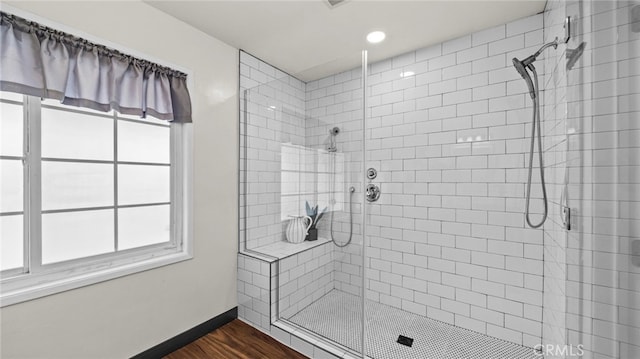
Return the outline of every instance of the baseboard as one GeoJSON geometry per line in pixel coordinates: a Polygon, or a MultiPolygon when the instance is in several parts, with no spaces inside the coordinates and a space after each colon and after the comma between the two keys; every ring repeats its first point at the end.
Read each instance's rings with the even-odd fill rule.
{"type": "Polygon", "coordinates": [[[161,358],[186,345],[192,342],[218,328],[232,321],[238,317],[238,308],[234,307],[228,311],[217,316],[209,320],[171,338],[147,350],[132,357],[132,359],[154,359],[161,358]]]}

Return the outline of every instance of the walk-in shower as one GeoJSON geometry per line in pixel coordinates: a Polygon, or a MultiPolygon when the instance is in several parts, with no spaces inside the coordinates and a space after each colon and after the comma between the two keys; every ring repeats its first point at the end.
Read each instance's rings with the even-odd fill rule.
{"type": "Polygon", "coordinates": [[[640,358],[640,350],[633,334],[640,330],[639,264],[640,142],[640,38],[629,15],[632,2],[564,2],[549,0],[545,12],[386,59],[358,62],[360,53],[332,63],[350,63],[352,68],[319,78],[301,80],[241,51],[240,179],[240,243],[238,297],[240,317],[310,357],[395,358],[525,358],[554,357],[554,353],[583,353],[585,358],[640,358]],[[318,239],[292,244],[282,235],[290,216],[304,215],[306,204],[330,209],[317,223],[318,239]],[[571,23],[570,40],[565,43],[560,34],[571,23]],[[571,211],[571,227],[562,220],[564,211],[571,211]],[[533,173],[538,164],[541,178],[533,173]]]}

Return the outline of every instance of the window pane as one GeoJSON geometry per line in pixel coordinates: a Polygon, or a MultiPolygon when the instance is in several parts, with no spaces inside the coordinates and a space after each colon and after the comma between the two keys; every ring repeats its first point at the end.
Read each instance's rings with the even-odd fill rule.
{"type": "Polygon", "coordinates": [[[113,119],[59,110],[42,108],[42,157],[77,159],[108,160],[113,160],[113,119]]]}
{"type": "Polygon", "coordinates": [[[46,214],[42,214],[42,259],[44,264],[52,263],[106,253],[114,251],[114,210],[101,210],[99,211],[84,211],[46,214]]]}
{"type": "Polygon", "coordinates": [[[23,267],[23,215],[14,215],[10,216],[0,216],[0,270],[19,268],[23,267]]]}
{"type": "Polygon", "coordinates": [[[0,155],[13,156],[23,156],[23,110],[22,105],[18,105],[5,103],[0,103],[0,155]]]}
{"type": "Polygon", "coordinates": [[[114,206],[113,181],[113,164],[100,164],[42,161],[42,206],[44,210],[106,206],[114,206]]]}
{"type": "Polygon", "coordinates": [[[81,107],[62,104],[59,100],[51,99],[43,99],[41,102],[44,107],[49,106],[53,107],[71,109],[79,111],[98,114],[103,115],[113,115],[114,111],[105,112],[91,109],[85,107],[81,107]]]}
{"type": "Polygon", "coordinates": [[[15,101],[22,102],[24,98],[25,97],[21,94],[13,92],[10,92],[0,91],[0,99],[3,99],[15,101]]]}
{"type": "Polygon", "coordinates": [[[153,244],[166,242],[170,241],[170,205],[163,205],[161,206],[138,207],[132,208],[124,208],[118,210],[118,234],[119,250],[123,250],[153,244]]]}
{"type": "Polygon", "coordinates": [[[164,166],[126,165],[118,165],[118,202],[120,205],[129,204],[136,204],[170,202],[170,166],[164,166]]]}
{"type": "Polygon", "coordinates": [[[140,116],[132,115],[127,115],[118,113],[117,116],[119,118],[128,119],[141,122],[144,123],[149,123],[153,124],[166,126],[170,126],[170,122],[168,121],[159,119],[148,115],[146,118],[141,118],[140,116]]]}
{"type": "Polygon", "coordinates": [[[23,166],[21,160],[0,160],[0,212],[15,212],[23,210],[23,166]]]}
{"type": "Polygon", "coordinates": [[[163,163],[167,164],[170,163],[170,128],[150,125],[125,121],[118,121],[118,161],[142,162],[163,163]]]}

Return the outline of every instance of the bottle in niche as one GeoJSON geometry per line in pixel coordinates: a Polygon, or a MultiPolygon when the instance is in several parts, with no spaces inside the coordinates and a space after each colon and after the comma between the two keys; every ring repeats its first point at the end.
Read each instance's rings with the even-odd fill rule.
{"type": "Polygon", "coordinates": [[[314,241],[318,239],[317,225],[319,221],[327,211],[328,207],[326,207],[322,210],[318,212],[318,205],[310,206],[308,201],[306,201],[305,206],[306,212],[309,218],[311,218],[311,225],[308,231],[308,236],[307,234],[306,240],[310,241],[314,241]]]}
{"type": "Polygon", "coordinates": [[[310,230],[309,228],[308,234],[306,240],[310,241],[314,241],[318,239],[317,233],[318,235],[318,229],[316,228],[311,228],[310,230]]]}

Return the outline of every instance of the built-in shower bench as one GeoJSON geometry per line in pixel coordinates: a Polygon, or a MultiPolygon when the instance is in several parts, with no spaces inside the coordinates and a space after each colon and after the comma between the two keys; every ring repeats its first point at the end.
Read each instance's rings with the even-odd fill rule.
{"type": "Polygon", "coordinates": [[[327,238],[319,238],[314,241],[304,241],[301,243],[291,243],[284,240],[255,248],[252,251],[274,258],[279,259],[285,258],[325,244],[331,240],[327,238]]]}
{"type": "Polygon", "coordinates": [[[344,349],[319,341],[307,333],[280,318],[288,318],[332,289],[333,261],[334,247],[330,239],[322,237],[315,241],[307,241],[297,244],[282,241],[248,250],[244,250],[238,253],[238,310],[239,318],[308,356],[315,358],[346,358],[350,357],[344,349]]]}

